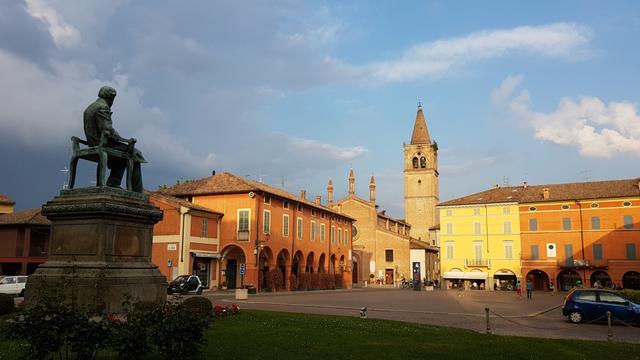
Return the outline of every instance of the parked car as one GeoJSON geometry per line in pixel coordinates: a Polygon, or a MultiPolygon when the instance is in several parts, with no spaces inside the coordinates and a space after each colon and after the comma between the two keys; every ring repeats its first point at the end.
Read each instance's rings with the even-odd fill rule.
{"type": "Polygon", "coordinates": [[[190,293],[199,295],[202,294],[203,289],[202,284],[198,276],[194,275],[182,275],[179,276],[169,283],[167,290],[168,294],[173,294],[177,293],[182,294],[188,294],[190,293]]]}
{"type": "Polygon", "coordinates": [[[25,288],[28,276],[4,276],[0,281],[0,293],[10,294],[15,295],[24,296],[25,288]]]}
{"type": "Polygon", "coordinates": [[[610,311],[613,319],[628,322],[640,323],[640,305],[632,302],[622,297],[615,291],[599,289],[577,289],[570,292],[566,297],[562,310],[564,315],[573,323],[579,323],[585,321],[595,320],[601,318],[606,321],[606,312],[610,311]]]}

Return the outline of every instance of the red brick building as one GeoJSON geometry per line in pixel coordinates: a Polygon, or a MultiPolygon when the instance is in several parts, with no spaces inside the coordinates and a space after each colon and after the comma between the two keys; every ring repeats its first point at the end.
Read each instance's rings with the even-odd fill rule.
{"type": "Polygon", "coordinates": [[[218,252],[220,259],[219,284],[225,283],[230,288],[252,285],[260,289],[266,286],[266,273],[271,270],[279,270],[282,275],[282,283],[275,286],[290,289],[292,273],[297,278],[302,272],[313,273],[317,272],[340,274],[345,287],[351,287],[352,246],[351,242],[353,218],[334,211],[321,204],[321,196],[316,196],[314,201],[308,201],[303,190],[299,197],[274,187],[225,172],[217,175],[185,183],[162,192],[177,197],[196,205],[224,214],[221,220],[218,252]]]}
{"type": "Polygon", "coordinates": [[[39,264],[46,262],[48,254],[48,250],[50,234],[50,222],[42,215],[40,209],[33,209],[0,215],[0,275],[29,275],[33,273],[39,264]]]}
{"type": "Polygon", "coordinates": [[[620,286],[626,288],[640,289],[640,260],[637,255],[640,245],[640,179],[621,180],[526,186],[519,193],[519,199],[522,251],[522,276],[533,280],[536,289],[548,289],[551,281],[559,290],[567,290],[574,286],[578,280],[586,286],[620,286]]]}
{"type": "Polygon", "coordinates": [[[163,210],[163,219],[154,226],[153,237],[152,262],[158,266],[163,275],[170,281],[180,275],[189,274],[195,274],[199,276],[204,287],[211,288],[218,286],[219,282],[220,234],[220,224],[223,214],[172,196],[152,192],[150,199],[153,204],[163,210]]]}

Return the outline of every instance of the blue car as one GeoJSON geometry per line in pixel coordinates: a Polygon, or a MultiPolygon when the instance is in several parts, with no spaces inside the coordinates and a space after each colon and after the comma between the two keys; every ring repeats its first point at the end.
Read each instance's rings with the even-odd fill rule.
{"type": "Polygon", "coordinates": [[[566,298],[562,309],[563,315],[568,317],[569,321],[573,323],[577,323],[599,319],[606,320],[606,312],[610,311],[612,316],[612,320],[621,320],[625,322],[636,323],[640,323],[640,305],[632,302],[620,296],[616,291],[612,291],[599,289],[575,289],[570,292],[566,298]]]}

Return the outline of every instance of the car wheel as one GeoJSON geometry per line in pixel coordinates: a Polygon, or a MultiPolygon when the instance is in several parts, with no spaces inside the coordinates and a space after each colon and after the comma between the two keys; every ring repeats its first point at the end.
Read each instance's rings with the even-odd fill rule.
{"type": "Polygon", "coordinates": [[[196,293],[197,295],[201,295],[203,291],[203,290],[200,286],[200,289],[199,287],[196,293]]]}
{"type": "Polygon", "coordinates": [[[568,317],[569,321],[576,324],[582,322],[583,318],[582,314],[578,311],[573,311],[569,313],[568,317]]]}
{"type": "Polygon", "coordinates": [[[24,297],[25,292],[25,288],[24,290],[23,288],[19,294],[19,297],[24,297]]]}

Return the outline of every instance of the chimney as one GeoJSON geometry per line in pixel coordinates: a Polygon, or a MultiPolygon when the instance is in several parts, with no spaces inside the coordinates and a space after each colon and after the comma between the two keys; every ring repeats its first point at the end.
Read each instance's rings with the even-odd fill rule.
{"type": "Polygon", "coordinates": [[[549,199],[550,194],[549,193],[549,188],[543,188],[543,194],[542,192],[543,198],[544,199],[549,199]]]}
{"type": "Polygon", "coordinates": [[[493,187],[495,189],[496,189],[500,188],[499,184],[495,183],[493,187]]]}
{"type": "Polygon", "coordinates": [[[212,176],[215,176],[216,175],[216,171],[214,170],[212,170],[212,176]]]}
{"type": "Polygon", "coordinates": [[[528,188],[528,184],[527,181],[524,181],[523,184],[523,188],[526,189],[528,188]]]}
{"type": "Polygon", "coordinates": [[[302,200],[306,199],[306,190],[301,190],[300,193],[300,197],[302,200]]]}
{"type": "Polygon", "coordinates": [[[321,205],[321,196],[319,195],[315,197],[315,204],[320,205],[321,205]]]}

